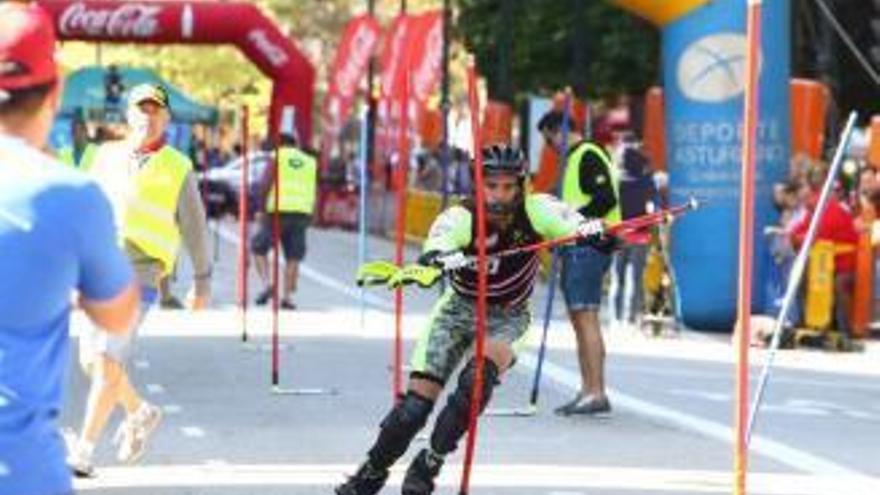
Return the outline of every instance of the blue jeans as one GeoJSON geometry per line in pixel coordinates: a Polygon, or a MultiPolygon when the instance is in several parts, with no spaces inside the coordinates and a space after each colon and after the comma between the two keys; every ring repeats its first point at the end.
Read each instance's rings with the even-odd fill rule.
{"type": "Polygon", "coordinates": [[[616,282],[616,290],[613,297],[616,320],[625,320],[632,323],[642,313],[644,296],[643,275],[648,253],[649,245],[645,244],[630,244],[623,247],[615,254],[613,263],[616,282]],[[624,302],[627,286],[632,290],[629,300],[628,314],[624,316],[624,302]],[[633,275],[632,279],[627,278],[627,266],[632,266],[633,275]]]}
{"type": "Polygon", "coordinates": [[[589,245],[581,246],[574,245],[562,248],[561,255],[562,262],[561,285],[565,301],[569,312],[588,311],[599,311],[603,287],[603,279],[611,263],[611,256],[589,245]]]}

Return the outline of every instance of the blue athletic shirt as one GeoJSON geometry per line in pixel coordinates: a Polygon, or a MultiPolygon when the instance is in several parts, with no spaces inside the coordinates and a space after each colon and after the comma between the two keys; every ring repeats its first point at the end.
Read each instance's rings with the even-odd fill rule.
{"type": "Polygon", "coordinates": [[[117,236],[109,203],[97,185],[80,172],[65,166],[28,146],[24,141],[0,135],[0,495],[59,495],[72,493],[70,474],[65,462],[66,455],[56,422],[59,414],[69,358],[69,320],[72,290],[79,290],[88,300],[108,300],[120,294],[132,281],[133,273],[127,259],[117,246],[117,236]]]}

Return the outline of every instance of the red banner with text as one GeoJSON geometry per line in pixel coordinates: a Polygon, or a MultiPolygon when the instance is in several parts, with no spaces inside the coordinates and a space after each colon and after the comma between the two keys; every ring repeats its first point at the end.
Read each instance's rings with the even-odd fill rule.
{"type": "Polygon", "coordinates": [[[365,14],[352,19],[346,26],[335,57],[330,74],[328,92],[324,105],[324,132],[322,142],[322,162],[326,165],[332,143],[339,135],[349,116],[360,84],[369,66],[369,62],[381,39],[381,28],[374,18],[365,14]]]}

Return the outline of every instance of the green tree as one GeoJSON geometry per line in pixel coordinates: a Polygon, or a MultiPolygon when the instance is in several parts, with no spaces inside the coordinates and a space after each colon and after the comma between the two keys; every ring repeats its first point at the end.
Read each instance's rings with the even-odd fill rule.
{"type": "Polygon", "coordinates": [[[659,80],[659,33],[651,25],[603,1],[571,0],[461,0],[457,32],[468,48],[475,52],[482,73],[487,75],[492,96],[507,85],[512,86],[514,94],[535,93],[547,94],[568,86],[574,87],[581,96],[602,97],[624,92],[641,92],[659,80]],[[512,12],[508,22],[502,22],[505,3],[512,12]],[[499,74],[510,74],[511,81],[498,81],[499,74]],[[499,67],[499,61],[509,60],[510,68],[499,67]],[[500,42],[509,32],[510,45],[500,42]],[[513,56],[504,56],[505,49],[513,56]]]}

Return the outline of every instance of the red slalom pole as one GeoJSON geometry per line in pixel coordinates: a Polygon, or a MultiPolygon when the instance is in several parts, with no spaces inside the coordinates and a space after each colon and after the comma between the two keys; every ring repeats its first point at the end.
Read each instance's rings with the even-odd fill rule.
{"type": "MultiPolygon", "coordinates": [[[[395,254],[395,263],[401,268],[404,264],[404,248],[406,213],[407,171],[409,164],[409,139],[408,135],[409,119],[408,105],[409,101],[410,83],[409,79],[410,75],[409,67],[405,64],[404,69],[402,89],[399,95],[401,113],[398,134],[398,161],[395,180],[397,191],[397,208],[395,254]]],[[[395,291],[394,297],[395,309],[395,328],[393,358],[393,401],[396,405],[403,392],[402,367],[402,357],[403,353],[402,338],[403,291],[400,286],[395,291]]]]}
{"type": "Polygon", "coordinates": [[[279,151],[278,153],[279,137],[276,131],[273,142],[274,147],[273,160],[273,175],[274,193],[273,197],[274,209],[272,213],[272,245],[273,249],[272,268],[272,309],[272,363],[271,380],[273,387],[279,387],[279,277],[280,223],[279,216],[280,194],[279,151]]]}
{"type": "Polygon", "coordinates": [[[480,121],[480,110],[477,87],[475,62],[472,55],[468,57],[467,73],[468,93],[471,116],[474,156],[476,216],[478,292],[477,299],[475,349],[475,358],[476,364],[474,385],[472,390],[463,470],[460,487],[460,495],[467,495],[469,491],[469,484],[476,442],[479,410],[479,405],[482,400],[483,374],[485,359],[486,320],[487,304],[486,296],[487,288],[487,276],[485,206],[485,196],[483,187],[482,148],[480,121]]]}
{"type": "Polygon", "coordinates": [[[248,208],[249,174],[248,140],[249,132],[249,109],[247,105],[242,105],[241,111],[242,115],[241,135],[243,156],[239,201],[239,234],[238,271],[238,280],[237,289],[242,333],[241,338],[242,342],[247,342],[248,338],[247,324],[248,290],[248,255],[247,251],[248,239],[248,208]]]}
{"type": "Polygon", "coordinates": [[[744,132],[743,136],[739,241],[738,316],[736,364],[734,468],[734,495],[745,495],[747,487],[746,479],[748,466],[747,437],[749,390],[749,348],[752,283],[752,269],[754,222],[754,190],[757,137],[757,127],[759,115],[759,58],[761,39],[761,0],[748,0],[747,23],[747,50],[744,104],[744,132]]]}

